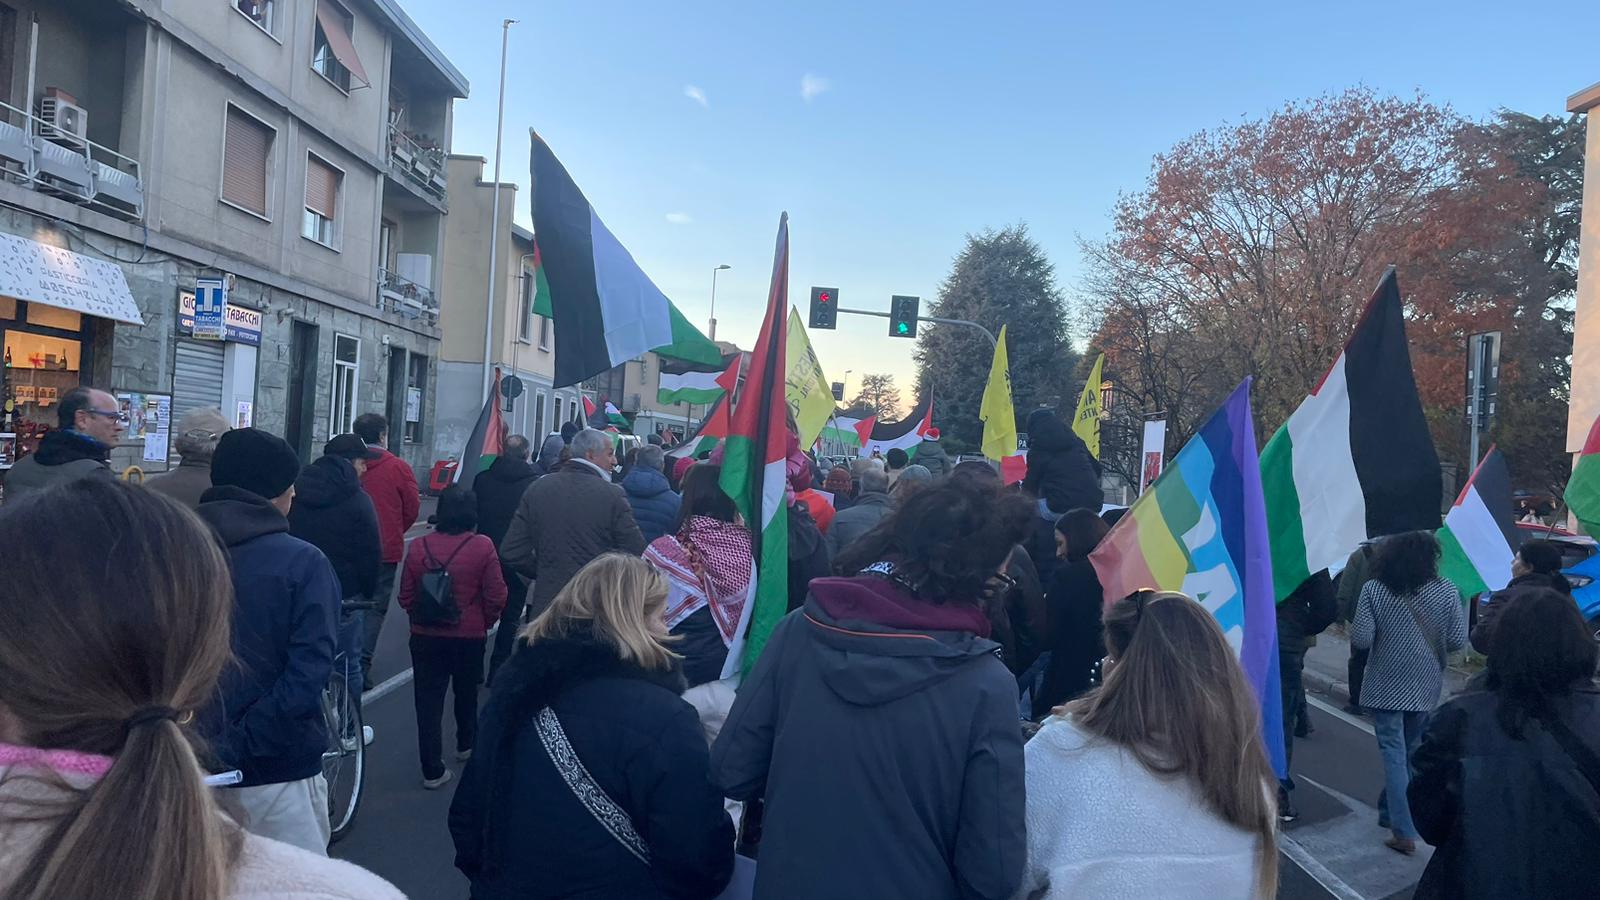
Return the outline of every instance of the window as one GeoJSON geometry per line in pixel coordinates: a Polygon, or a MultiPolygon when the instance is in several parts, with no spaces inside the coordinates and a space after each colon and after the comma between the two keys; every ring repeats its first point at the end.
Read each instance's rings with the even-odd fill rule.
{"type": "Polygon", "coordinates": [[[234,7],[247,18],[269,34],[273,34],[273,20],[275,0],[233,0],[234,7]]]}
{"type": "Polygon", "coordinates": [[[335,337],[330,437],[351,432],[357,415],[356,401],[359,372],[360,339],[337,333],[335,337]]]}
{"type": "Polygon", "coordinates": [[[533,301],[533,280],[528,272],[524,272],[519,280],[521,289],[520,295],[518,338],[521,343],[531,343],[532,339],[533,301]]]}
{"type": "Polygon", "coordinates": [[[542,446],[543,436],[547,433],[545,423],[546,395],[542,390],[535,394],[534,419],[533,427],[529,431],[529,436],[534,439],[534,443],[542,446]]]}
{"type": "Polygon", "coordinates": [[[409,367],[407,378],[404,439],[406,443],[418,443],[422,441],[423,418],[422,411],[425,394],[428,370],[428,356],[413,352],[409,356],[409,367]]]}
{"type": "Polygon", "coordinates": [[[336,249],[337,233],[337,212],[343,173],[326,162],[312,154],[308,154],[305,187],[305,202],[302,232],[303,237],[336,249]]]}
{"type": "Polygon", "coordinates": [[[540,324],[538,346],[540,350],[548,352],[551,348],[550,338],[551,322],[550,317],[538,316],[540,324]]]}
{"type": "Polygon", "coordinates": [[[564,402],[562,397],[556,396],[554,399],[553,411],[554,409],[554,417],[552,423],[552,430],[558,430],[560,425],[564,424],[563,415],[563,410],[564,402]]]}
{"type": "Polygon", "coordinates": [[[268,188],[270,159],[275,133],[269,126],[235,106],[228,104],[226,114],[221,195],[225,202],[263,218],[268,218],[268,188]]]}
{"type": "Polygon", "coordinates": [[[317,0],[313,49],[312,68],[340,90],[348,94],[354,81],[369,87],[370,82],[356,53],[353,43],[354,18],[348,10],[331,0],[317,0]]]}

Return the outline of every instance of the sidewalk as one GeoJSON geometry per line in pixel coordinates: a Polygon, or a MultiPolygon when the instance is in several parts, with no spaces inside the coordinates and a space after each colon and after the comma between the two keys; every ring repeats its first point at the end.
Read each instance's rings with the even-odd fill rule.
{"type": "MultiPolygon", "coordinates": [[[[1307,690],[1327,695],[1342,706],[1349,702],[1348,670],[1349,644],[1344,632],[1344,626],[1336,624],[1317,637],[1316,642],[1306,654],[1303,678],[1307,690]]],[[[1474,670],[1463,667],[1458,657],[1445,674],[1442,702],[1462,692],[1474,670]]]]}

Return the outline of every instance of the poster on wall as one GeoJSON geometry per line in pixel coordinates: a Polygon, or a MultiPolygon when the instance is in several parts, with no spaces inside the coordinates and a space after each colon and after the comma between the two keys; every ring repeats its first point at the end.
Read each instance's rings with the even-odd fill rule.
{"type": "Polygon", "coordinates": [[[234,428],[248,428],[253,426],[253,401],[236,401],[236,412],[234,428]]]}
{"type": "Polygon", "coordinates": [[[162,394],[135,392],[117,392],[118,408],[125,422],[126,432],[124,439],[126,443],[142,443],[141,460],[147,462],[166,462],[169,453],[171,432],[171,394],[162,394]]]}

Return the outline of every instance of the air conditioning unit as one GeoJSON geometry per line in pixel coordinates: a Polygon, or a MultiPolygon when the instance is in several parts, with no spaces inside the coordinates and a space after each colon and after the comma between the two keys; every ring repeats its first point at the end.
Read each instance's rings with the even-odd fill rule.
{"type": "Polygon", "coordinates": [[[41,121],[40,136],[46,139],[80,146],[87,138],[87,110],[59,96],[47,95],[38,100],[38,116],[41,121]]]}

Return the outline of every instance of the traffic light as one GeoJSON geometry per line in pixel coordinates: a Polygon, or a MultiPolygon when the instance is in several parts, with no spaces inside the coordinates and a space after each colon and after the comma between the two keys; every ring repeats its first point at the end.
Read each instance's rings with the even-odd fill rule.
{"type": "Polygon", "coordinates": [[[809,327],[813,329],[836,329],[838,290],[834,288],[822,287],[811,287],[809,327]]]}
{"type": "Polygon", "coordinates": [[[920,297],[895,295],[891,298],[890,325],[889,335],[893,337],[916,338],[919,315],[920,297]]]}
{"type": "Polygon", "coordinates": [[[844,382],[831,382],[831,393],[835,401],[843,401],[844,395],[844,382]]]}

